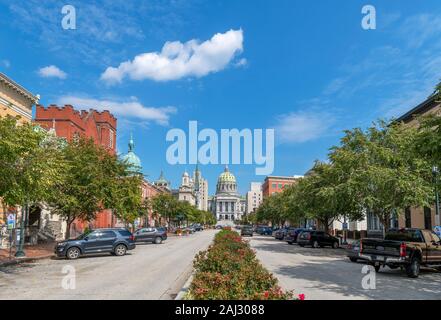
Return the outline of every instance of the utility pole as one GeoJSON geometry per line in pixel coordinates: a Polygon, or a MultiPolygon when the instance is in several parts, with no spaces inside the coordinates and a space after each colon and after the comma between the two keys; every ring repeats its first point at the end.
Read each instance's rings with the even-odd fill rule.
{"type": "Polygon", "coordinates": [[[436,165],[432,168],[432,172],[434,177],[434,181],[435,199],[435,211],[436,209],[435,222],[436,226],[440,226],[440,206],[439,202],[438,183],[438,179],[439,169],[436,165]]]}

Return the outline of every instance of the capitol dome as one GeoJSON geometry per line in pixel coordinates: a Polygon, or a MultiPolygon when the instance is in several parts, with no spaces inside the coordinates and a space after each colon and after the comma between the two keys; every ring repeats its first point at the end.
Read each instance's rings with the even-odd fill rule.
{"type": "Polygon", "coordinates": [[[134,153],[135,144],[132,136],[131,138],[128,145],[129,146],[128,153],[122,157],[122,159],[129,167],[129,171],[133,173],[140,174],[142,170],[142,167],[140,158],[134,153]]]}
{"type": "Polygon", "coordinates": [[[217,186],[217,193],[236,193],[237,189],[237,185],[236,178],[229,170],[228,166],[227,166],[224,171],[225,172],[221,173],[218,179],[217,186]]]}

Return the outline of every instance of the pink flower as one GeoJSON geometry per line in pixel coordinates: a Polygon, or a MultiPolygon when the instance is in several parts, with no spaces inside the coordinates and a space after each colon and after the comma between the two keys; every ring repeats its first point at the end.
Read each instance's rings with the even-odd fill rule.
{"type": "Polygon", "coordinates": [[[298,297],[298,299],[303,301],[304,299],[305,301],[305,294],[299,294],[298,297]]]}

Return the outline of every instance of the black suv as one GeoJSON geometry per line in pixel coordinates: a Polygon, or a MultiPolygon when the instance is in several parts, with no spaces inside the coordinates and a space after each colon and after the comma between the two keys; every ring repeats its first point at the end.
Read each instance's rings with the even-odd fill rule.
{"type": "Polygon", "coordinates": [[[136,246],[134,241],[134,237],[131,232],[125,229],[114,228],[108,229],[97,229],[87,233],[82,234],[79,238],[58,242],[55,248],[55,254],[59,257],[66,257],[69,259],[76,259],[83,255],[101,253],[110,253],[117,256],[124,256],[128,250],[133,250],[136,246]]]}
{"type": "Polygon", "coordinates": [[[152,227],[148,227],[150,228],[145,228],[137,230],[134,235],[135,241],[136,242],[151,242],[155,244],[160,244],[165,240],[167,239],[167,229],[163,227],[154,228],[152,227]]]}
{"type": "Polygon", "coordinates": [[[297,242],[302,248],[306,245],[310,245],[314,248],[322,247],[326,246],[330,246],[336,250],[339,246],[339,239],[328,234],[323,231],[315,231],[309,230],[311,231],[303,231],[297,238],[297,242]]]}
{"type": "Polygon", "coordinates": [[[297,242],[298,236],[303,232],[309,230],[305,228],[289,228],[286,234],[285,239],[289,245],[297,242]]]}

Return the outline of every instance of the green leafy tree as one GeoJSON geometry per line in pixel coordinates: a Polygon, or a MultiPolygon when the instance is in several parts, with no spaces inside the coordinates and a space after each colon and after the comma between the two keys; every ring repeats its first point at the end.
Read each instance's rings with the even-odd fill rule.
{"type": "Polygon", "coordinates": [[[47,143],[48,136],[47,132],[27,123],[18,124],[18,118],[7,117],[5,118],[0,118],[0,195],[4,209],[8,206],[17,206],[28,207],[30,204],[45,201],[50,198],[55,186],[56,182],[61,179],[64,171],[67,167],[58,144],[47,143]]]}
{"type": "Polygon", "coordinates": [[[378,216],[385,229],[389,228],[391,215],[400,215],[407,207],[428,205],[428,201],[432,194],[432,188],[430,184],[431,166],[426,160],[414,153],[417,134],[416,128],[406,126],[396,123],[390,124],[380,121],[365,131],[358,129],[346,131],[340,145],[332,149],[330,156],[331,161],[340,171],[344,173],[342,181],[342,196],[349,196],[361,206],[378,216]]]}
{"type": "Polygon", "coordinates": [[[119,195],[121,190],[116,187],[110,187],[110,183],[115,183],[114,165],[109,166],[110,161],[108,157],[113,157],[103,148],[95,145],[93,140],[82,138],[68,144],[63,150],[63,157],[67,161],[68,165],[63,177],[56,182],[55,190],[48,202],[54,211],[64,218],[67,223],[67,229],[66,238],[70,238],[70,231],[72,223],[77,219],[84,221],[90,221],[95,219],[98,212],[111,204],[121,209],[120,202],[116,204],[115,198],[119,195]]]}

